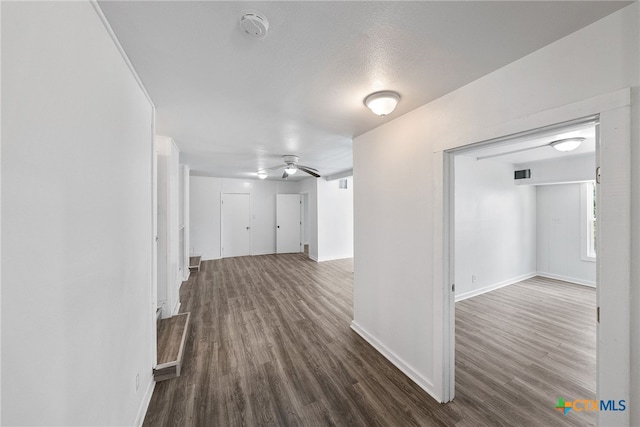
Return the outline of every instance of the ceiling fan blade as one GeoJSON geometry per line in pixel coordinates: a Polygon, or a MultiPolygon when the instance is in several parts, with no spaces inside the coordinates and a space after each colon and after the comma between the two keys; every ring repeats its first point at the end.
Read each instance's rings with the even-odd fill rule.
{"type": "Polygon", "coordinates": [[[300,168],[304,168],[308,170],[314,171],[314,172],[318,173],[320,172],[316,169],[308,166],[302,165],[297,165],[299,169],[300,168]]]}
{"type": "Polygon", "coordinates": [[[289,175],[286,171],[284,171],[282,177],[283,179],[287,179],[289,175]]]}
{"type": "Polygon", "coordinates": [[[298,169],[311,175],[317,178],[319,178],[321,177],[317,171],[311,169],[303,166],[298,165],[298,169]]]}

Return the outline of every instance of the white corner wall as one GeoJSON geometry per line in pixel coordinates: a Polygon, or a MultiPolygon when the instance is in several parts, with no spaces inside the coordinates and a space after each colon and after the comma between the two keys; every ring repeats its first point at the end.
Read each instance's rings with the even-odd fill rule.
{"type": "Polygon", "coordinates": [[[583,212],[581,208],[581,198],[582,184],[569,184],[547,185],[535,187],[537,194],[537,270],[540,275],[590,286],[596,286],[596,262],[582,260],[581,247],[581,216],[583,212]]]}
{"type": "Polygon", "coordinates": [[[346,189],[339,189],[339,180],[328,181],[321,179],[317,179],[317,197],[318,261],[326,261],[353,257],[353,178],[349,176],[346,189]]]}
{"type": "Polygon", "coordinates": [[[158,262],[157,306],[162,308],[162,317],[167,318],[179,313],[180,301],[179,291],[183,280],[183,273],[180,268],[181,264],[180,257],[180,231],[182,210],[181,201],[181,174],[179,162],[179,151],[174,141],[170,137],[155,136],[155,144],[158,157],[157,161],[158,221],[158,239],[157,244],[158,262]]]}
{"type": "Polygon", "coordinates": [[[313,178],[308,178],[299,182],[299,193],[308,195],[308,223],[307,228],[309,233],[308,237],[309,251],[308,255],[312,260],[317,261],[319,260],[318,255],[318,183],[319,179],[313,178]]]}
{"type": "Polygon", "coordinates": [[[220,198],[222,178],[190,176],[190,193],[189,197],[190,201],[190,255],[201,255],[203,260],[211,260],[220,258],[220,243],[221,239],[220,228],[220,198]]]}
{"type": "MultiPolygon", "coordinates": [[[[442,150],[461,146],[526,130],[535,114],[536,127],[577,117],[546,117],[543,113],[628,87],[632,87],[632,164],[640,164],[640,113],[638,109],[640,76],[639,4],[635,3],[619,11],[445,96],[354,139],[354,176],[358,183],[354,193],[355,211],[355,237],[354,328],[395,364],[438,400],[448,400],[445,387],[443,288],[433,279],[442,275],[443,266],[433,262],[443,258],[441,242],[434,242],[435,219],[442,215],[439,196],[443,190],[435,185],[434,174],[442,169],[442,150]]],[[[640,287],[632,286],[632,378],[631,407],[637,409],[640,393],[640,287]]],[[[640,168],[633,168],[632,224],[640,224],[640,168]]],[[[633,228],[631,259],[640,258],[640,227],[633,228]]],[[[640,282],[640,263],[634,263],[631,283],[640,282]]],[[[640,425],[640,410],[630,410],[632,425],[640,425]]],[[[593,112],[570,107],[571,113],[587,115],[593,112]]]]}
{"type": "Polygon", "coordinates": [[[133,425],[140,422],[152,390],[153,338],[154,330],[151,281],[152,249],[152,107],[90,2],[2,2],[2,298],[2,425],[133,425]]]}
{"type": "Polygon", "coordinates": [[[534,276],[536,272],[536,187],[526,186],[517,186],[513,178],[514,165],[488,160],[477,160],[471,157],[459,155],[455,157],[455,269],[456,301],[471,297],[534,276]]]}
{"type": "Polygon", "coordinates": [[[190,169],[188,165],[180,165],[180,216],[179,227],[181,248],[180,249],[181,255],[180,264],[181,262],[182,280],[184,281],[188,280],[190,274],[189,263],[190,244],[189,240],[190,236],[190,225],[189,202],[190,169]]]}

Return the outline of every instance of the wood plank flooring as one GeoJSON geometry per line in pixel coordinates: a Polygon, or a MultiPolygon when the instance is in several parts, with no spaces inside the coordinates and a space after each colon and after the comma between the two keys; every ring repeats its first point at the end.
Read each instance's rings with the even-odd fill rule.
{"type": "Polygon", "coordinates": [[[595,328],[589,333],[595,296],[591,289],[546,280],[514,285],[457,304],[456,400],[448,405],[438,404],[349,328],[352,317],[353,260],[315,263],[302,254],[234,258],[203,262],[200,272],[192,276],[181,288],[181,310],[191,312],[191,326],[181,377],[157,384],[144,422],[145,426],[405,426],[536,425],[583,425],[595,422],[586,416],[564,415],[552,409],[559,396],[568,399],[589,398],[595,387],[595,328]],[[567,317],[541,311],[539,305],[551,306],[552,301],[567,317]]]}
{"type": "Polygon", "coordinates": [[[157,333],[157,362],[159,365],[173,362],[178,360],[180,347],[182,342],[183,334],[187,325],[187,314],[180,314],[169,318],[162,319],[158,322],[157,333]]]}
{"type": "Polygon", "coordinates": [[[464,413],[468,407],[480,406],[482,412],[491,412],[489,424],[554,426],[559,425],[596,425],[597,412],[571,412],[565,416],[552,409],[560,396],[567,400],[596,399],[596,289],[551,279],[536,277],[507,287],[456,303],[456,396],[454,403],[461,406],[464,413]]]}

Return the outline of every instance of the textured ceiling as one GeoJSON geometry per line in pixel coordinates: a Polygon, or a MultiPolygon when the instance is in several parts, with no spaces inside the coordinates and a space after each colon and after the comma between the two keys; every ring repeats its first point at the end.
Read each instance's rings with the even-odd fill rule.
{"type": "Polygon", "coordinates": [[[280,2],[101,1],[101,7],[157,107],[156,133],[173,137],[181,150],[181,161],[191,166],[194,174],[241,178],[255,177],[258,169],[278,165],[283,154],[299,154],[301,163],[319,169],[322,174],[333,174],[352,168],[352,138],[500,68],[619,9],[630,2],[601,1],[395,2],[280,2]],[[366,94],[383,89],[396,90],[403,97],[395,112],[384,118],[375,116],[361,103],[366,94]],[[269,33],[265,39],[252,39],[239,30],[239,18],[247,11],[258,11],[270,21],[269,33]]]}

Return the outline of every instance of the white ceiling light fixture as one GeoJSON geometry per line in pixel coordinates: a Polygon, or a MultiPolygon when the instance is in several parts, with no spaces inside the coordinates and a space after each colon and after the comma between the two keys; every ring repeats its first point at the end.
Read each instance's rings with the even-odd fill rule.
{"type": "Polygon", "coordinates": [[[381,116],[385,116],[394,111],[400,99],[400,95],[396,92],[392,91],[380,91],[368,95],[364,100],[364,104],[375,114],[381,116]]]}
{"type": "Polygon", "coordinates": [[[253,38],[258,38],[260,39],[266,37],[268,30],[269,26],[269,22],[265,17],[258,13],[254,12],[244,13],[240,19],[240,26],[244,33],[248,35],[253,38]]]}
{"type": "Polygon", "coordinates": [[[268,176],[267,172],[259,171],[257,173],[258,178],[262,180],[266,179],[268,176]]]}
{"type": "Polygon", "coordinates": [[[586,138],[579,137],[577,138],[568,138],[555,141],[551,142],[549,145],[555,149],[562,152],[568,152],[574,150],[579,147],[586,138]]]}
{"type": "Polygon", "coordinates": [[[287,175],[292,175],[296,173],[297,172],[297,168],[293,164],[289,164],[284,170],[284,173],[285,171],[287,175]]]}

